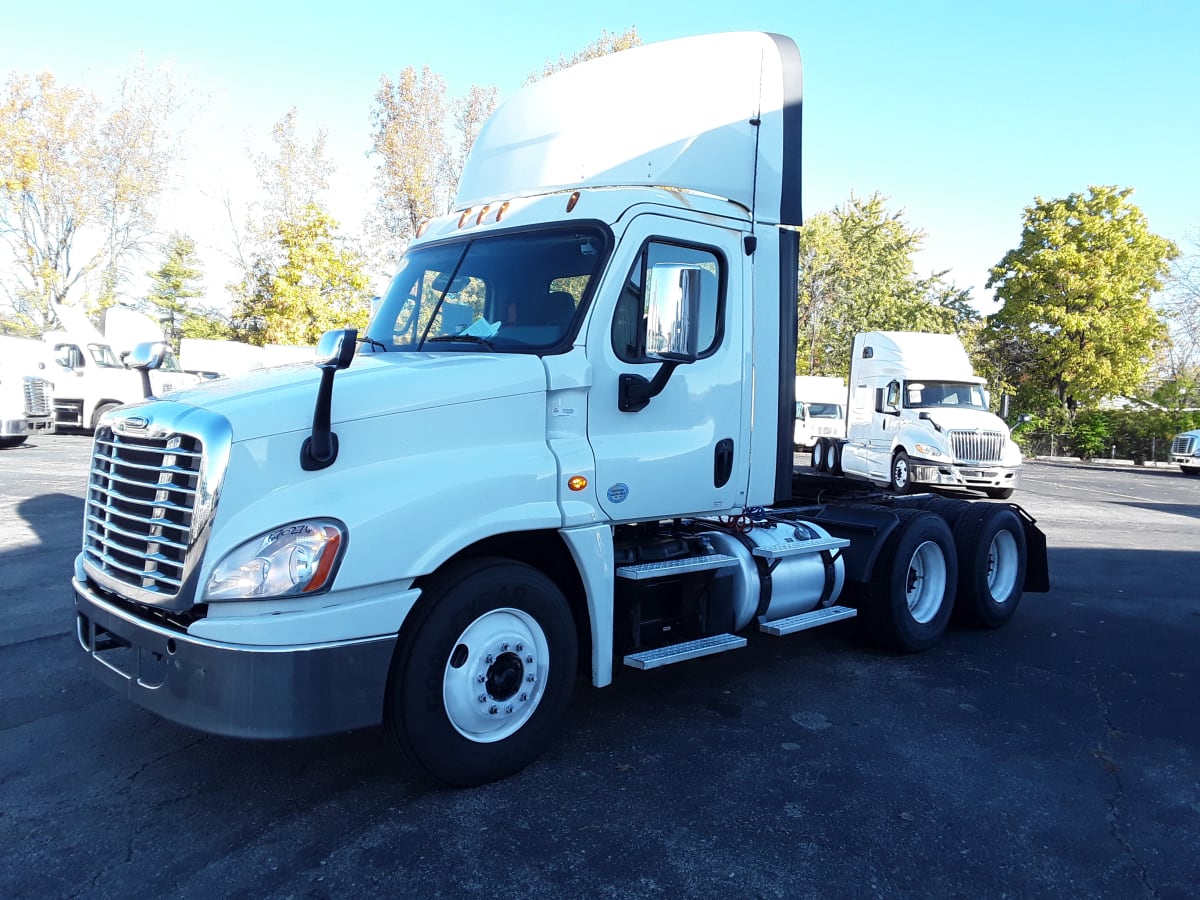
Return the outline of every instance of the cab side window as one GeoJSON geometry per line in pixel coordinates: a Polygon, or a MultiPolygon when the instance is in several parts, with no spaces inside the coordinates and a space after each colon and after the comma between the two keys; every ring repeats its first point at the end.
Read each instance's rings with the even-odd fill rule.
{"type": "Polygon", "coordinates": [[[642,362],[676,356],[703,357],[713,353],[723,335],[725,268],[723,258],[712,250],[651,240],[642,250],[627,275],[618,300],[612,326],[612,341],[617,356],[625,362],[642,362]]]}

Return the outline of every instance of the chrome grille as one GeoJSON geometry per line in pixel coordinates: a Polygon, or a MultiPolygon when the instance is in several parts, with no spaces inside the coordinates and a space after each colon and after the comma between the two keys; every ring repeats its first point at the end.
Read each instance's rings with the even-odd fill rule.
{"type": "Polygon", "coordinates": [[[161,438],[123,435],[106,428],[96,435],[86,503],[83,550],[85,561],[111,579],[165,599],[178,595],[182,584],[187,553],[190,546],[204,450],[200,439],[187,435],[171,434],[161,438]]]}
{"type": "Polygon", "coordinates": [[[1179,435],[1174,438],[1171,447],[1170,453],[1180,455],[1192,455],[1193,453],[1196,440],[1194,436],[1188,435],[1179,435]]]}
{"type": "Polygon", "coordinates": [[[24,380],[24,399],[26,416],[50,416],[52,412],[48,382],[44,379],[32,376],[26,376],[24,380]]]}
{"type": "Polygon", "coordinates": [[[956,461],[976,463],[999,462],[1004,444],[1004,434],[997,432],[949,431],[950,445],[956,461]]]}

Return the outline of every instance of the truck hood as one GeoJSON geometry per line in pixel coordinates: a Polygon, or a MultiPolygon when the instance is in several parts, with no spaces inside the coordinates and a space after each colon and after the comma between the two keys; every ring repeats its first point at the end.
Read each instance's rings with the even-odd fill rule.
{"type": "Polygon", "coordinates": [[[923,412],[928,413],[933,422],[944,430],[965,430],[998,431],[1007,435],[1009,431],[1007,424],[996,415],[982,410],[937,408],[925,410],[908,410],[914,417],[923,412]]]}
{"type": "MultiPolygon", "coordinates": [[[[463,353],[405,353],[366,354],[356,357],[350,367],[335,374],[332,401],[332,424],[455,404],[544,391],[547,383],[543,362],[534,355],[463,353]]],[[[234,442],[311,428],[321,371],[312,363],[297,363],[203,383],[194,388],[176,392],[156,402],[174,402],[201,408],[223,415],[231,424],[234,442]]]]}

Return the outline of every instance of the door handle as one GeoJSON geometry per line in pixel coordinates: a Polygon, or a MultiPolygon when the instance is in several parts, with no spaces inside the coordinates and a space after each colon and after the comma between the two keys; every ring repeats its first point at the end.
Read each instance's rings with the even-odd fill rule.
{"type": "Polygon", "coordinates": [[[721,489],[728,481],[732,472],[734,456],[734,443],[732,439],[727,438],[719,441],[716,445],[714,453],[714,486],[721,489]]]}

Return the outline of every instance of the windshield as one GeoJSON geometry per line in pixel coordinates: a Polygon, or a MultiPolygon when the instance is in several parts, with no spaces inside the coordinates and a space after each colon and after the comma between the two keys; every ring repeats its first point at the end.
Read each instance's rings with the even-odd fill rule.
{"type": "Polygon", "coordinates": [[[832,403],[809,403],[808,408],[809,416],[816,418],[841,418],[842,412],[840,405],[832,403]]]}
{"type": "Polygon", "coordinates": [[[366,333],[369,338],[383,346],[364,345],[365,352],[402,350],[472,351],[482,349],[510,352],[553,349],[564,345],[608,247],[607,235],[598,227],[585,226],[502,234],[420,247],[406,254],[366,333]]]}
{"type": "Polygon", "coordinates": [[[904,406],[908,408],[965,408],[981,410],[987,410],[987,405],[982,384],[974,383],[939,381],[910,381],[905,383],[904,406]]]}
{"type": "Polygon", "coordinates": [[[95,363],[100,367],[117,368],[124,368],[109,345],[103,344],[92,343],[88,345],[89,353],[95,363]]]}

